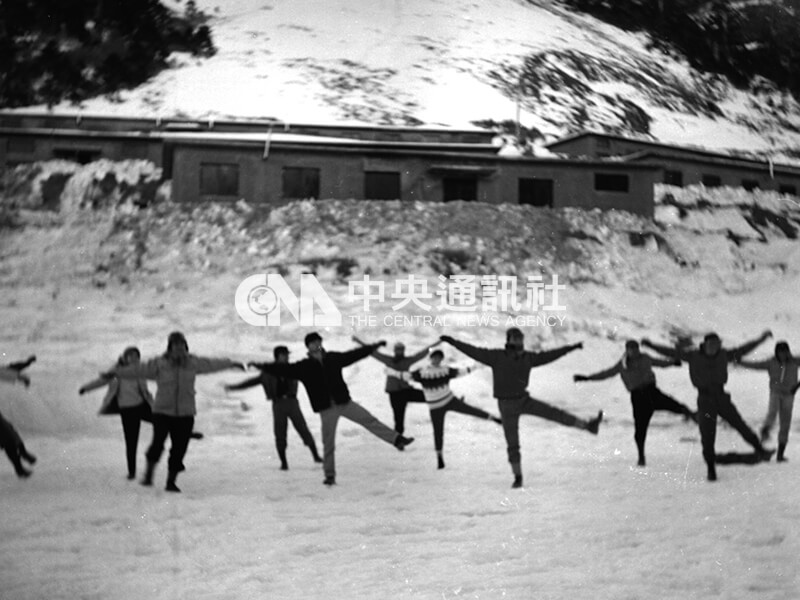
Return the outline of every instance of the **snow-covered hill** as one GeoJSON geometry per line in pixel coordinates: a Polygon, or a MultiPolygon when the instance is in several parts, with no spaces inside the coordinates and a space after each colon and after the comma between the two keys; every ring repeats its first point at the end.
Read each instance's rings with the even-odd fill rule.
{"type": "Polygon", "coordinates": [[[468,3],[446,0],[198,0],[197,5],[211,16],[217,55],[206,60],[173,55],[173,67],[137,89],[85,102],[81,107],[59,104],[54,111],[99,114],[210,117],[273,117],[287,122],[336,123],[352,122],[462,126],[478,122],[515,120],[519,111],[521,124],[551,138],[584,127],[624,133],[649,134],[662,142],[687,144],[789,159],[784,153],[800,148],[800,106],[792,98],[773,92],[747,93],[734,89],[724,79],[694,71],[685,63],[650,49],[644,35],[627,33],[584,15],[573,13],[548,0],[486,0],[468,3]]]}

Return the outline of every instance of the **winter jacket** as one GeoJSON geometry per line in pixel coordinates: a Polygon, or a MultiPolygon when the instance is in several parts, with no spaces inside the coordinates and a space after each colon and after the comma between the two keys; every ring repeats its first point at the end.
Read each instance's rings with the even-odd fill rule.
{"type": "Polygon", "coordinates": [[[770,359],[758,362],[754,362],[742,363],[743,365],[753,369],[766,370],[768,371],[770,383],[770,390],[776,392],[783,394],[791,394],[798,383],[798,369],[800,366],[800,358],[792,357],[785,363],[781,363],[775,356],[770,359]]]}
{"type": "Polygon", "coordinates": [[[687,356],[687,360],[689,367],[690,378],[694,386],[701,392],[709,392],[722,391],[728,378],[728,363],[734,360],[725,349],[721,349],[713,356],[706,355],[701,346],[699,350],[690,351],[687,356]]]}
{"type": "Polygon", "coordinates": [[[378,344],[364,346],[347,352],[324,352],[322,362],[310,356],[297,362],[285,364],[277,363],[265,363],[255,364],[262,372],[298,380],[302,382],[305,388],[314,412],[320,412],[330,408],[335,404],[342,405],[347,404],[351,399],[348,387],[345,383],[342,374],[342,369],[368,356],[380,346],[378,344]]]}
{"type": "Polygon", "coordinates": [[[238,363],[228,359],[203,358],[190,354],[183,365],[177,365],[165,356],[158,357],[136,365],[115,367],[112,373],[121,379],[137,379],[142,378],[157,381],[157,390],[153,406],[153,413],[179,417],[196,415],[195,392],[195,379],[197,375],[212,373],[235,367],[238,363]]]}
{"type": "Polygon", "coordinates": [[[631,392],[656,384],[656,378],[652,368],[654,366],[666,367],[675,365],[675,361],[670,361],[657,359],[645,354],[641,354],[635,359],[624,357],[612,367],[603,371],[597,373],[589,377],[590,380],[597,381],[607,379],[619,373],[627,390],[631,392]]]}
{"type": "Polygon", "coordinates": [[[262,371],[260,375],[246,380],[238,384],[227,386],[232,390],[241,390],[260,385],[262,386],[268,399],[274,401],[279,401],[285,398],[297,398],[298,380],[274,375],[262,371]],[[283,393],[279,393],[280,381],[282,379],[285,385],[283,393]]]}
{"type": "Polygon", "coordinates": [[[388,355],[375,352],[371,355],[388,367],[385,389],[386,393],[391,393],[412,388],[407,381],[394,375],[389,373],[390,370],[396,372],[403,372],[408,371],[413,364],[426,357],[428,353],[427,348],[411,356],[405,356],[399,359],[392,355],[388,355]]]}
{"type": "MultiPolygon", "coordinates": [[[[102,401],[98,414],[102,415],[115,414],[114,405],[119,409],[133,408],[145,402],[152,408],[154,400],[144,379],[125,379],[101,377],[81,387],[84,393],[107,385],[107,390],[102,401]]],[[[111,370],[115,370],[116,364],[111,370]]]]}
{"type": "Polygon", "coordinates": [[[499,399],[510,399],[522,397],[527,394],[527,388],[531,369],[554,361],[575,349],[575,346],[567,346],[554,350],[542,352],[535,352],[511,349],[489,349],[479,348],[452,338],[448,336],[443,336],[442,340],[449,343],[466,355],[492,368],[493,376],[493,395],[499,399]]]}

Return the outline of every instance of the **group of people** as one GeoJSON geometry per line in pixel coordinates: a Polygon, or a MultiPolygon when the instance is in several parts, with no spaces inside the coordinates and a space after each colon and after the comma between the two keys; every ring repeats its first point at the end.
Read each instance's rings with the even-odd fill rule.
{"type": "MultiPolygon", "coordinates": [[[[516,328],[507,330],[505,347],[495,349],[479,348],[446,335],[415,354],[406,357],[404,345],[397,343],[391,356],[378,351],[386,342],[368,343],[353,337],[358,347],[346,352],[327,351],[318,332],[305,336],[306,358],[291,363],[287,346],[274,348],[274,362],[245,364],[228,358],[203,358],[190,353],[185,336],[179,332],[170,333],[165,354],[142,363],[137,347],[128,348],[112,368],[79,389],[81,394],[106,386],[107,390],[99,413],[120,415],[124,432],[129,480],[136,478],[136,458],[141,421],[153,422],[153,438],[145,455],[147,463],[142,485],[153,486],[154,471],[170,438],[166,491],[181,492],[176,483],[191,439],[202,437],[194,429],[196,376],[231,369],[258,368],[260,375],[225,387],[229,392],[261,385],[272,404],[275,441],[282,470],[287,470],[287,433],[290,420],[310,452],[314,462],[323,464],[325,486],[336,484],[335,441],[339,417],[351,420],[402,452],[414,439],[403,435],[407,403],[426,403],[430,411],[438,469],[444,469],[444,425],[447,412],[464,414],[502,425],[515,489],[523,486],[519,432],[520,416],[531,415],[597,435],[604,412],[586,420],[532,397],[527,390],[531,370],[582,348],[581,342],[542,352],[525,350],[523,332],[516,328]],[[394,428],[387,426],[351,397],[342,369],[370,356],[385,364],[386,384],[394,417],[394,428]],[[445,342],[493,371],[493,394],[498,403],[499,416],[493,415],[454,395],[449,381],[472,370],[443,366],[444,352],[433,347],[445,342]],[[320,415],[323,449],[321,457],[296,398],[299,381],[303,384],[313,410],[320,415]],[[147,380],[157,381],[155,398],[147,389],[147,380]],[[427,356],[430,363],[416,370],[411,367],[427,356]]],[[[608,369],[589,375],[574,375],[575,382],[604,380],[619,374],[631,396],[638,464],[645,465],[645,438],[654,411],[661,410],[679,414],[698,423],[709,481],[717,480],[716,465],[721,459],[715,452],[717,417],[722,417],[753,447],[756,461],[768,461],[774,452],[762,446],[779,417],[778,461],[785,461],[794,395],[798,388],[799,359],[792,356],[787,342],[778,342],[772,359],[755,363],[741,360],[772,335],[767,331],[759,338],[734,349],[724,349],[717,334],[708,334],[698,348],[664,346],[643,339],[641,344],[669,358],[663,361],[641,352],[638,341],[627,341],[623,357],[608,369]],[[759,438],[745,423],[724,388],[731,361],[752,369],[768,370],[770,378],[770,407],[759,438]],[[698,389],[697,412],[658,389],[652,367],[679,366],[687,361],[691,382],[698,389]]],[[[11,424],[0,416],[0,442],[20,478],[30,474],[21,461],[36,462],[11,424]]],[[[0,380],[31,383],[23,372],[36,358],[0,368],[0,380]]]]}

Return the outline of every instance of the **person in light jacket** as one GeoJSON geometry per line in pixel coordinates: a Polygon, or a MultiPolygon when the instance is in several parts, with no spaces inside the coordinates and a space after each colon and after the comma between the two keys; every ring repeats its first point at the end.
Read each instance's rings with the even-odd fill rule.
{"type": "MultiPolygon", "coordinates": [[[[83,385],[79,390],[80,395],[102,387],[108,387],[98,414],[103,415],[120,414],[125,442],[127,467],[128,471],[127,478],[132,481],[136,476],[136,461],[141,424],[143,420],[150,421],[153,402],[153,398],[147,386],[145,378],[133,379],[127,379],[100,377],[83,385]]],[[[125,349],[113,368],[139,364],[141,355],[138,348],[132,346],[125,349]]]]}
{"type": "Polygon", "coordinates": [[[766,370],[769,375],[769,385],[770,393],[767,414],[760,432],[762,443],[769,439],[771,430],[775,423],[776,417],[779,417],[779,424],[777,462],[786,462],[785,451],[787,446],[793,411],[794,396],[800,386],[798,382],[798,369],[800,365],[800,359],[792,356],[788,342],[780,341],[776,344],[773,357],[764,361],[739,361],[739,365],[746,368],[758,370],[766,370]]]}
{"type": "Polygon", "coordinates": [[[195,380],[197,375],[213,373],[233,368],[245,370],[244,364],[225,358],[203,358],[190,353],[185,336],[179,332],[174,332],[169,335],[165,354],[142,363],[118,366],[107,375],[121,379],[146,379],[157,381],[157,390],[153,405],[153,439],[146,453],[147,464],[146,471],[141,483],[146,486],[151,486],[155,467],[161,456],[168,436],[171,442],[166,490],[172,492],[181,492],[176,483],[178,473],[184,469],[183,461],[192,434],[196,412],[195,393],[195,380]]]}

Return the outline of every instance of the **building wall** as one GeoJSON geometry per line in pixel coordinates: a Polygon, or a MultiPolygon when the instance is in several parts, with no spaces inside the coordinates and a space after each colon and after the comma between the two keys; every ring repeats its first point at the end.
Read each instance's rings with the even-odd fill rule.
{"type": "Polygon", "coordinates": [[[113,138],[87,138],[79,136],[38,136],[18,134],[2,134],[0,138],[0,164],[12,165],[22,163],[50,160],[57,158],[57,154],[67,155],[71,153],[77,156],[80,153],[116,161],[128,159],[142,159],[151,161],[161,167],[163,150],[161,141],[157,139],[113,138]]]}
{"type": "MultiPolygon", "coordinates": [[[[704,164],[689,160],[671,159],[658,159],[659,163],[664,166],[665,176],[667,170],[682,172],[684,186],[703,183],[703,175],[715,175],[720,178],[721,186],[742,187],[746,181],[756,183],[758,188],[764,190],[779,190],[782,185],[792,185],[800,192],[800,174],[787,173],[776,168],[771,175],[768,165],[758,168],[749,168],[708,164],[704,164]]],[[[666,180],[663,175],[661,181],[666,180]]]]}
{"type": "Polygon", "coordinates": [[[409,156],[369,156],[324,152],[302,152],[273,149],[265,160],[262,151],[255,148],[240,150],[202,146],[176,145],[174,154],[173,198],[179,201],[193,202],[211,199],[200,195],[200,171],[202,163],[226,163],[239,165],[239,195],[228,200],[244,199],[257,203],[280,203],[287,200],[283,195],[283,167],[307,167],[319,169],[319,198],[364,199],[364,171],[387,171],[400,173],[400,200],[442,201],[444,192],[443,179],[449,176],[474,177],[477,181],[477,201],[492,203],[519,203],[519,178],[553,179],[553,207],[570,206],[586,208],[620,209],[648,216],[653,215],[653,186],[659,175],[658,169],[639,166],[559,164],[555,162],[489,160],[448,166],[447,161],[409,156]],[[629,189],[625,192],[599,191],[595,189],[595,173],[628,175],[629,189]],[[479,169],[474,173],[460,169],[479,169]]]}

